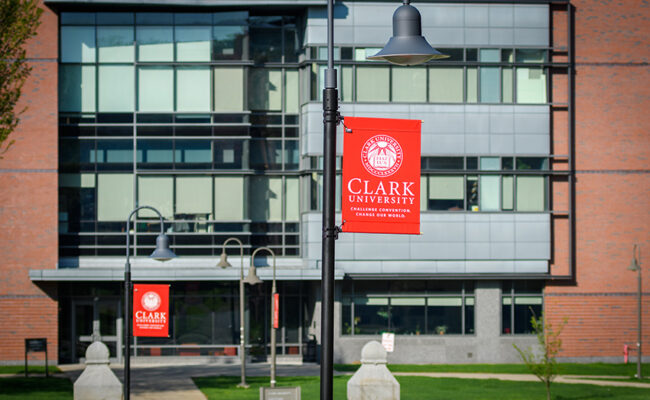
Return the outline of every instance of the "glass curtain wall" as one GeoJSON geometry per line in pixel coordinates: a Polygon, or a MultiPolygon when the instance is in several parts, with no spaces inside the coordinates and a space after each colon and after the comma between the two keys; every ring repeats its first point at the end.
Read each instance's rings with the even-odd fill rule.
{"type": "MultiPolygon", "coordinates": [[[[124,221],[135,205],[153,205],[171,222],[166,225],[174,249],[178,255],[216,255],[226,237],[235,236],[244,242],[249,253],[251,247],[270,246],[278,255],[299,256],[299,149],[298,145],[299,81],[298,59],[301,49],[300,17],[293,16],[258,16],[246,11],[189,13],[91,13],[61,12],[59,95],[60,137],[60,256],[122,255],[124,243],[124,221]]],[[[153,213],[144,211],[138,214],[138,254],[150,254],[159,226],[153,213]]]]}
{"type": "MultiPolygon", "coordinates": [[[[547,49],[489,48],[440,48],[439,50],[451,57],[418,67],[399,67],[383,62],[366,60],[366,56],[376,54],[381,49],[362,47],[336,47],[335,58],[340,65],[338,80],[342,102],[374,102],[435,103],[548,104],[547,60],[547,49]]],[[[311,63],[302,69],[306,81],[310,83],[309,100],[320,100],[324,82],[326,49],[322,47],[310,47],[308,53],[311,63]]]]}

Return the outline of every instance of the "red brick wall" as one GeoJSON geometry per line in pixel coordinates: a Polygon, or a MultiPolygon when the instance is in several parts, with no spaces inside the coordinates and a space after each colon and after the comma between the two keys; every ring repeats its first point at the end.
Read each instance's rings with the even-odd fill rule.
{"type": "MultiPolygon", "coordinates": [[[[16,131],[9,138],[15,142],[0,162],[0,257],[0,363],[24,362],[24,339],[46,337],[48,341],[48,356],[50,360],[56,360],[58,349],[58,322],[56,293],[48,293],[32,283],[28,276],[29,270],[55,268],[58,256],[57,209],[57,168],[58,164],[57,143],[57,16],[45,7],[37,37],[28,43],[28,57],[33,68],[31,76],[25,85],[18,109],[27,108],[16,131]]],[[[35,358],[44,358],[42,353],[34,353],[35,358]]]]}
{"type": "MultiPolygon", "coordinates": [[[[647,42],[650,32],[648,21],[650,9],[635,2],[572,0],[575,10],[575,83],[576,253],[576,284],[572,285],[550,283],[546,290],[545,314],[550,321],[557,324],[565,318],[569,320],[563,334],[563,357],[619,357],[622,362],[623,344],[637,342],[636,274],[626,269],[631,262],[633,243],[641,246],[645,296],[644,342],[650,345],[650,267],[643,254],[650,254],[648,227],[650,223],[650,176],[647,172],[650,144],[648,111],[650,107],[650,71],[647,64],[650,53],[647,42]]],[[[554,225],[554,253],[552,273],[569,272],[566,245],[568,224],[560,219],[554,225]]],[[[562,120],[563,111],[556,111],[554,117],[554,153],[566,154],[566,126],[562,120]]],[[[554,41],[559,44],[566,44],[565,13],[559,18],[554,18],[554,41]]],[[[566,102],[566,76],[561,76],[554,80],[554,102],[566,102]]],[[[566,193],[566,185],[557,182],[554,186],[557,209],[565,209],[566,202],[560,198],[566,193]]],[[[558,170],[566,166],[554,165],[558,170]]]]}

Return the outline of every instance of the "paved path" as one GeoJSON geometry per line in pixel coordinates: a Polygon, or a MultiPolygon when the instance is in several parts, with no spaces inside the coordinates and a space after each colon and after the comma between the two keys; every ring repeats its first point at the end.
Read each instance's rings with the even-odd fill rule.
{"type": "MultiPolygon", "coordinates": [[[[170,364],[136,365],[132,365],[131,374],[131,399],[136,400],[205,400],[206,398],[193,382],[192,377],[211,376],[240,376],[240,364],[225,365],[219,364],[188,364],[184,365],[170,364]]],[[[513,381],[538,381],[536,376],[528,374],[465,373],[417,373],[394,373],[394,375],[411,376],[425,376],[435,378],[493,379],[513,381]]],[[[620,386],[650,389],[650,383],[608,381],[598,380],[593,378],[613,378],[611,377],[577,376],[558,376],[555,381],[559,383],[582,384],[590,384],[602,386],[620,386]]],[[[316,364],[304,364],[299,366],[287,365],[277,365],[277,376],[320,376],[320,366],[316,364]]],[[[246,376],[270,376],[270,364],[260,363],[247,364],[246,376]]],[[[72,381],[76,380],[83,370],[84,366],[80,364],[59,366],[72,381]]],[[[121,365],[110,365],[121,382],[123,377],[123,369],[121,365]]]]}

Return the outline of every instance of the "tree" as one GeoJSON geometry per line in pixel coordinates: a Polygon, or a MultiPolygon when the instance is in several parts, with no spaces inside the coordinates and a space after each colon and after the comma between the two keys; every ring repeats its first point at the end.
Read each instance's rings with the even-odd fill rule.
{"type": "Polygon", "coordinates": [[[559,337],[567,321],[566,318],[555,330],[549,322],[544,322],[543,316],[537,318],[534,314],[531,318],[531,325],[536,336],[540,348],[536,351],[531,348],[523,350],[514,344],[513,345],[530,371],[540,379],[545,386],[547,395],[547,400],[551,400],[550,386],[555,377],[558,375],[558,366],[555,357],[561,349],[562,342],[559,337]]]}
{"type": "Polygon", "coordinates": [[[43,11],[39,6],[39,0],[0,0],[0,159],[14,141],[6,141],[19,123],[19,117],[26,109],[16,110],[16,105],[21,95],[23,86],[31,71],[31,67],[27,64],[25,44],[27,40],[35,36],[36,30],[40,24],[40,17],[43,11]]]}

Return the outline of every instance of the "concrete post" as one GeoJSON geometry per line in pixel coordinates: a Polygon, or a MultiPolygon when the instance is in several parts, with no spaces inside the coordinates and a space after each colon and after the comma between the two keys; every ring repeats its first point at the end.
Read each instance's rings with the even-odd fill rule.
{"type": "Polygon", "coordinates": [[[106,345],[99,341],[95,341],[86,349],[86,366],[83,372],[74,383],[74,400],[122,400],[122,385],[118,379],[108,366],[109,364],[109,351],[106,345]]]}
{"type": "Polygon", "coordinates": [[[347,389],[347,400],[400,400],[400,385],[390,372],[386,366],[387,360],[387,354],[382,345],[376,341],[371,341],[364,346],[361,353],[361,361],[362,365],[359,369],[348,382],[347,389]]]}

